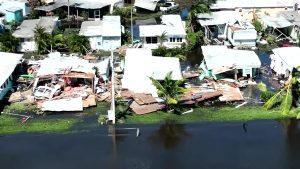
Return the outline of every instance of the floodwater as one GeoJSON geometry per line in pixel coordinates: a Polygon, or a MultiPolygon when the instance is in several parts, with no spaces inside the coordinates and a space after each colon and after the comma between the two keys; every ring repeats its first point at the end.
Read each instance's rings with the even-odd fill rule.
{"type": "Polygon", "coordinates": [[[185,124],[177,124],[171,121],[160,125],[126,125],[114,127],[107,126],[96,128],[87,132],[79,132],[71,134],[21,134],[4,136],[0,137],[0,158],[1,168],[6,169],[95,169],[103,168],[104,169],[181,169],[185,168],[210,169],[298,169],[300,164],[298,157],[300,156],[300,129],[297,125],[297,121],[286,120],[281,122],[273,121],[253,121],[246,123],[238,122],[185,124]],[[139,135],[137,138],[137,129],[123,129],[125,128],[139,128],[139,135]]]}

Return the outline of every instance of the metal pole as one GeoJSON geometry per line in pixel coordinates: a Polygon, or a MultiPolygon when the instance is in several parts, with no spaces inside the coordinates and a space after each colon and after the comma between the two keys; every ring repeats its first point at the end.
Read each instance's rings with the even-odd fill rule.
{"type": "Polygon", "coordinates": [[[131,36],[132,44],[131,42],[132,46],[133,48],[133,23],[132,16],[133,10],[133,6],[131,6],[131,36]]]}
{"type": "Polygon", "coordinates": [[[115,124],[115,97],[114,99],[115,95],[114,82],[114,73],[113,58],[114,60],[113,55],[113,50],[111,50],[111,64],[112,72],[111,81],[112,85],[111,83],[112,87],[111,85],[112,95],[111,106],[111,110],[113,114],[113,118],[114,117],[112,121],[113,124],[115,124]]]}

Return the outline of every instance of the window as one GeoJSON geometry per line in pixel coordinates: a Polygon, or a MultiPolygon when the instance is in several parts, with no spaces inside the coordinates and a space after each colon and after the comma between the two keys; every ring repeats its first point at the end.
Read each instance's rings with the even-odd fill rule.
{"type": "Polygon", "coordinates": [[[149,44],[157,44],[158,40],[157,37],[146,37],[146,43],[149,44]]]}
{"type": "Polygon", "coordinates": [[[97,42],[98,45],[101,45],[101,42],[97,42]]]}
{"type": "Polygon", "coordinates": [[[175,38],[172,38],[171,36],[170,41],[171,42],[175,42],[175,38]]]}
{"type": "Polygon", "coordinates": [[[177,42],[182,42],[182,38],[177,38],[177,42]]]}

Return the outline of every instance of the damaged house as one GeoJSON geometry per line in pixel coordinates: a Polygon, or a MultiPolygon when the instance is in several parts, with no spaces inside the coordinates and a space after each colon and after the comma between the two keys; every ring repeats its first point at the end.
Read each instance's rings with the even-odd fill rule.
{"type": "Polygon", "coordinates": [[[261,64],[260,60],[254,51],[241,50],[229,49],[225,46],[219,46],[215,45],[217,46],[201,46],[204,58],[204,62],[202,62],[202,68],[204,65],[204,68],[210,71],[217,76],[224,77],[230,77],[233,79],[237,80],[237,78],[242,76],[245,77],[251,78],[255,76],[258,72],[259,67],[260,68],[261,64]]]}
{"type": "Polygon", "coordinates": [[[61,57],[59,53],[51,53],[48,58],[42,60],[36,73],[36,78],[33,87],[33,94],[35,99],[42,111],[82,111],[84,107],[87,107],[96,105],[96,100],[95,91],[100,82],[104,82],[104,77],[107,78],[108,73],[103,71],[108,71],[109,61],[107,60],[101,61],[107,64],[107,65],[100,62],[98,63],[91,63],[87,60],[82,59],[77,57],[61,57]],[[101,68],[97,66],[105,67],[106,68],[101,68]]]}
{"type": "Polygon", "coordinates": [[[23,55],[22,54],[8,53],[4,52],[0,52],[0,56],[1,60],[0,65],[0,101],[3,100],[7,93],[11,91],[12,93],[13,91],[13,86],[14,72],[17,66],[20,62],[23,55]]]}
{"type": "Polygon", "coordinates": [[[178,80],[183,78],[181,73],[179,59],[172,57],[164,57],[152,56],[152,53],[150,49],[136,48],[138,49],[127,49],[126,53],[125,62],[125,66],[124,73],[122,81],[122,89],[125,90],[125,89],[129,90],[134,101],[131,105],[131,109],[138,114],[142,114],[152,112],[163,108],[165,105],[158,103],[163,100],[157,98],[158,96],[156,87],[152,83],[149,77],[152,77],[157,80],[163,80],[167,74],[172,71],[172,80],[178,80]],[[168,66],[164,65],[168,62],[168,66]]]}
{"type": "Polygon", "coordinates": [[[298,47],[283,47],[279,48],[276,48],[272,50],[273,54],[270,55],[271,61],[271,66],[270,64],[271,69],[275,72],[277,76],[281,76],[286,78],[290,76],[291,73],[293,68],[296,67],[300,66],[300,56],[299,58],[300,48],[298,47]]]}

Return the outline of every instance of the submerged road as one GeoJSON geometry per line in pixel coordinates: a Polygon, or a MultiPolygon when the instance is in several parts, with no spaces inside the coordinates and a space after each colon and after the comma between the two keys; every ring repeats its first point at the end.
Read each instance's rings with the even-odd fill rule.
{"type": "Polygon", "coordinates": [[[177,124],[171,122],[159,125],[127,125],[107,128],[107,126],[96,128],[90,131],[67,134],[26,134],[8,135],[0,137],[0,160],[1,168],[6,169],[122,169],[182,169],[187,168],[196,169],[298,169],[300,162],[299,158],[300,154],[300,130],[297,125],[298,121],[284,121],[280,122],[272,121],[255,121],[246,123],[241,122],[225,123],[204,123],[183,125],[177,124]],[[139,136],[136,135],[136,130],[128,129],[123,128],[139,128],[139,136]]]}

